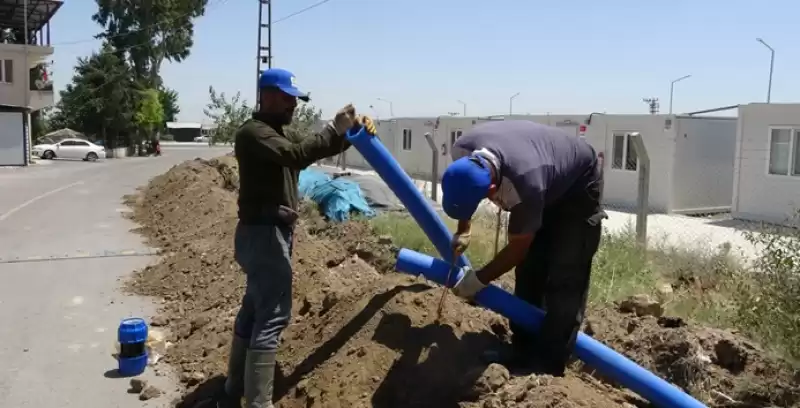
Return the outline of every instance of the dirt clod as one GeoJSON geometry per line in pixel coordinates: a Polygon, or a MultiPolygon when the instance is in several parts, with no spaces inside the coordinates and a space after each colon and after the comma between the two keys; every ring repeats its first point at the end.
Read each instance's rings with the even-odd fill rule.
{"type": "MultiPolygon", "coordinates": [[[[292,263],[294,269],[292,322],[282,335],[275,387],[276,406],[282,408],[319,407],[440,407],[444,408],[547,407],[646,407],[647,402],[580,362],[573,363],[564,378],[511,375],[503,366],[482,364],[480,352],[508,340],[508,323],[496,314],[450,297],[439,322],[434,322],[440,291],[417,279],[393,272],[395,251],[391,236],[376,236],[365,221],[336,224],[327,223],[311,206],[304,208],[296,230],[292,263]]],[[[243,293],[245,279],[233,255],[238,173],[233,157],[188,161],[153,179],[139,194],[125,197],[150,244],[166,250],[160,262],[138,272],[128,286],[133,293],[161,297],[160,321],[172,336],[164,360],[179,372],[186,392],[176,407],[188,408],[218,392],[223,386],[233,324],[243,293]]],[[[702,327],[664,314],[661,302],[637,296],[612,309],[590,309],[584,332],[686,390],[711,407],[752,406],[799,406],[798,378],[788,364],[772,358],[736,333],[702,327]]],[[[143,384],[142,396],[151,388],[143,384]]]]}
{"type": "Polygon", "coordinates": [[[130,388],[127,392],[132,393],[138,394],[142,392],[146,387],[147,385],[147,381],[143,379],[135,378],[134,378],[130,380],[130,388]]]}
{"type": "Polygon", "coordinates": [[[662,317],[664,310],[660,302],[652,299],[646,295],[635,295],[619,303],[619,311],[625,313],[634,313],[635,315],[640,317],[645,316],[649,316],[662,317]]]}
{"type": "Polygon", "coordinates": [[[163,394],[162,390],[151,385],[147,385],[142,391],[139,395],[139,400],[145,401],[159,397],[163,394]]]}
{"type": "Polygon", "coordinates": [[[169,320],[166,316],[156,316],[151,319],[150,325],[154,327],[158,327],[165,326],[168,324],[169,320]]]}

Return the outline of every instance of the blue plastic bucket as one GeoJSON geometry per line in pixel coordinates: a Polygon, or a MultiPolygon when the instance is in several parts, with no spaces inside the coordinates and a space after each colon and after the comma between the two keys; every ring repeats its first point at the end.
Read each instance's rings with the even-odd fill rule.
{"type": "Polygon", "coordinates": [[[147,365],[147,352],[145,344],[147,339],[148,329],[146,322],[140,318],[130,318],[122,320],[118,329],[118,339],[120,346],[120,351],[118,359],[118,370],[120,375],[125,376],[135,376],[144,372],[147,365]]]}

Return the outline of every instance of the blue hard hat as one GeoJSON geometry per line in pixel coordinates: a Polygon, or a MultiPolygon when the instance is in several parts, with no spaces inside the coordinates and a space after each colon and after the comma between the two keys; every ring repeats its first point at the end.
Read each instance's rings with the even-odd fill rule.
{"type": "Polygon", "coordinates": [[[477,156],[467,156],[454,161],[445,171],[442,178],[442,186],[443,198],[442,203],[443,209],[448,216],[457,220],[467,220],[471,219],[481,201],[488,196],[492,181],[490,165],[485,158],[477,156]]]}
{"type": "Polygon", "coordinates": [[[259,88],[272,87],[278,88],[285,93],[307,102],[310,100],[309,95],[299,90],[295,83],[295,75],[286,70],[277,68],[272,68],[264,71],[259,78],[259,88]]]}

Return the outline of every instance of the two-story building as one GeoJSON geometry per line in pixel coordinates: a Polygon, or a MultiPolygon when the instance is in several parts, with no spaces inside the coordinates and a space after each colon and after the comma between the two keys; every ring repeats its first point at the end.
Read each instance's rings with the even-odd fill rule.
{"type": "Polygon", "coordinates": [[[49,69],[51,56],[55,50],[51,47],[50,21],[63,2],[54,0],[23,1],[19,0],[0,0],[0,166],[16,165],[23,166],[30,163],[30,154],[31,140],[29,128],[31,114],[54,104],[54,93],[52,80],[49,69]]]}

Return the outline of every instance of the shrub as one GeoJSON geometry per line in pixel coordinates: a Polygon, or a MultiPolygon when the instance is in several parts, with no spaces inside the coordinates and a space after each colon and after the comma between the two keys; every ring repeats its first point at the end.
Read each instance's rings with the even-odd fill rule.
{"type": "Polygon", "coordinates": [[[753,335],[759,337],[765,343],[775,345],[781,352],[796,359],[800,358],[800,232],[796,229],[764,226],[761,232],[748,232],[744,234],[750,242],[763,248],[759,257],[753,262],[752,269],[753,274],[750,278],[741,282],[736,291],[737,303],[737,323],[753,335]]]}

